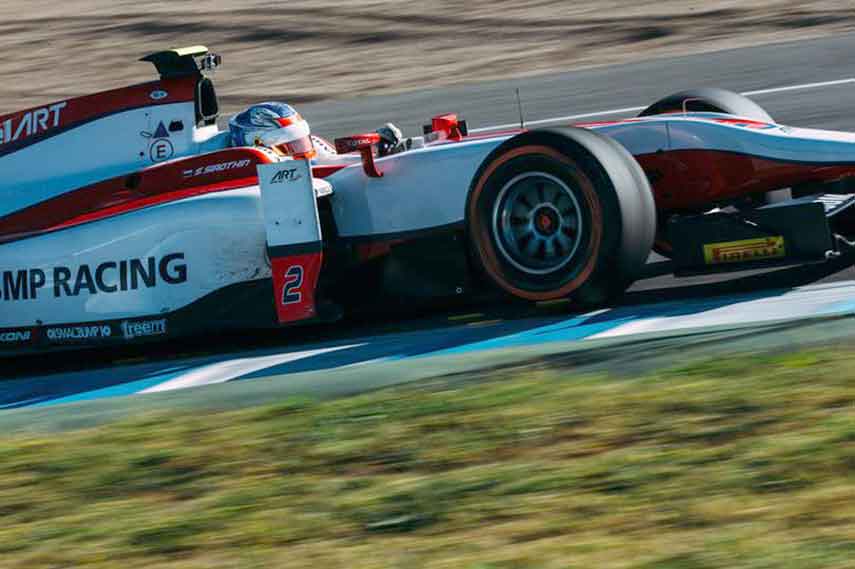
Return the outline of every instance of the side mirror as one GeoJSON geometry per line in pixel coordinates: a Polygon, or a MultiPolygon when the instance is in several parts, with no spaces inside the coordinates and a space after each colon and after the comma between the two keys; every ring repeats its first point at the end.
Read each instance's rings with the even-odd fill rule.
{"type": "Polygon", "coordinates": [[[364,133],[335,139],[335,143],[336,151],[341,154],[356,152],[360,153],[362,160],[363,169],[366,175],[373,178],[379,178],[383,176],[382,172],[378,172],[374,158],[375,151],[382,139],[378,133],[364,133]]]}
{"type": "Polygon", "coordinates": [[[465,120],[458,119],[457,114],[445,114],[436,116],[431,119],[431,124],[423,126],[423,132],[426,136],[429,136],[435,140],[445,139],[459,141],[468,135],[468,126],[465,120]]]}

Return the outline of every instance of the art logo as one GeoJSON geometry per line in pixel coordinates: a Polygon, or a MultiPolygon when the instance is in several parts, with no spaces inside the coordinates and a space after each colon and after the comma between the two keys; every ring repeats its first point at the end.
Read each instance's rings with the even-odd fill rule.
{"type": "Polygon", "coordinates": [[[108,261],[95,265],[84,264],[76,267],[60,266],[45,269],[39,268],[0,271],[0,300],[10,302],[16,301],[37,300],[45,295],[55,298],[76,297],[83,295],[109,294],[168,285],[175,285],[187,282],[188,276],[188,266],[184,261],[185,255],[181,253],[174,253],[159,257],[152,257],[114,261],[108,261]]]}
{"type": "Polygon", "coordinates": [[[0,145],[17,141],[38,134],[45,132],[60,125],[62,110],[67,106],[67,102],[63,102],[30,111],[17,118],[10,118],[0,123],[0,145]]]}
{"type": "Polygon", "coordinates": [[[301,173],[297,172],[297,168],[292,168],[288,169],[278,170],[269,183],[274,184],[289,182],[293,182],[302,179],[301,173]]]}

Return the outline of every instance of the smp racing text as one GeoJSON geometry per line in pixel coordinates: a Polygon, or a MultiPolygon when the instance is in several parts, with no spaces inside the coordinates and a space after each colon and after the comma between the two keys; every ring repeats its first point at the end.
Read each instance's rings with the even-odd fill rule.
{"type": "Polygon", "coordinates": [[[172,285],[186,283],[188,276],[188,266],[184,261],[185,255],[181,253],[174,253],[159,257],[104,262],[94,266],[85,264],[77,267],[58,266],[50,268],[37,268],[13,270],[0,270],[0,300],[7,301],[36,300],[45,294],[55,298],[76,297],[82,294],[110,294],[147,288],[154,288],[161,284],[172,285]]]}

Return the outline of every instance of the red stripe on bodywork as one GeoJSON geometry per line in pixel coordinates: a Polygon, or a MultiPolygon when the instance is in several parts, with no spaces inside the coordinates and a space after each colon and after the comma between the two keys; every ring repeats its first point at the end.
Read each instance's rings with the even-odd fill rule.
{"type": "Polygon", "coordinates": [[[335,165],[320,165],[312,166],[312,174],[314,178],[325,178],[329,176],[350,165],[351,164],[337,164],[335,165]]]}
{"type": "Polygon", "coordinates": [[[769,123],[750,119],[736,118],[713,118],[711,119],[706,119],[717,123],[741,126],[763,128],[774,128],[776,125],[769,123]]]}
{"type": "MultiPolygon", "coordinates": [[[[136,173],[114,178],[69,192],[0,218],[0,243],[11,241],[96,221],[153,206],[201,195],[257,185],[256,165],[272,161],[264,152],[251,148],[233,148],[158,165],[136,173]],[[245,160],[250,161],[245,166],[206,173],[205,168],[245,160]]],[[[313,177],[324,178],[342,169],[347,165],[313,166],[313,177]]]]}
{"type": "Polygon", "coordinates": [[[199,195],[253,185],[257,183],[256,165],[272,161],[264,152],[250,148],[234,148],[161,164],[136,173],[110,179],[53,198],[14,213],[0,219],[0,242],[27,237],[98,220],[147,207],[199,195]],[[222,164],[232,164],[229,168],[215,169],[222,164]]]}
{"type": "Polygon", "coordinates": [[[0,116],[0,129],[8,129],[10,140],[0,134],[0,155],[11,148],[18,149],[25,147],[30,143],[75,126],[118,112],[142,107],[194,101],[196,85],[198,80],[197,75],[170,79],[165,79],[101,92],[44,105],[0,116]],[[35,124],[29,133],[23,129],[16,138],[21,122],[29,115],[31,124],[34,117],[44,117],[43,113],[34,115],[58,105],[62,106],[49,114],[43,122],[44,127],[35,124]],[[159,99],[152,98],[151,94],[156,91],[162,91],[167,95],[159,99]]]}
{"type": "Polygon", "coordinates": [[[48,231],[53,231],[91,222],[153,206],[211,193],[251,186],[257,184],[257,177],[248,177],[202,186],[191,187],[185,189],[166,192],[155,196],[139,199],[72,218],[49,228],[48,231]]]}
{"type": "Polygon", "coordinates": [[[725,151],[711,150],[675,150],[665,152],[639,155],[635,156],[650,180],[658,209],[672,210],[694,210],[728,202],[740,197],[811,182],[824,183],[855,175],[855,165],[822,164],[789,162],[725,151]]]}

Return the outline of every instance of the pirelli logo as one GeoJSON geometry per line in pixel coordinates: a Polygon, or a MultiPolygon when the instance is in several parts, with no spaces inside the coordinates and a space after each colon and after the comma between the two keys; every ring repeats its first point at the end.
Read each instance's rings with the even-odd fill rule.
{"type": "Polygon", "coordinates": [[[729,263],[747,262],[764,259],[781,258],[786,256],[785,241],[783,236],[772,236],[728,242],[713,243],[704,245],[704,251],[705,263],[709,265],[729,263]]]}

